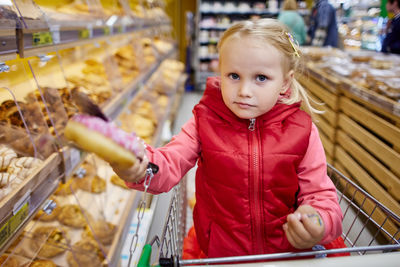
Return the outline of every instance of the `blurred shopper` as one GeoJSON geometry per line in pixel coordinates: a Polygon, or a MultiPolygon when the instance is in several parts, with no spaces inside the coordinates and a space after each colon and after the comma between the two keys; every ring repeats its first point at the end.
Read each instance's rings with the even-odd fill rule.
{"type": "Polygon", "coordinates": [[[388,23],[388,25],[385,38],[384,39],[382,45],[382,52],[400,54],[400,0],[388,0],[386,4],[386,8],[388,12],[393,12],[394,16],[388,23]]]}
{"type": "Polygon", "coordinates": [[[338,47],[338,41],[339,37],[336,16],[336,11],[332,5],[326,0],[317,0],[315,6],[312,8],[310,20],[310,26],[308,32],[309,37],[311,42],[311,45],[316,46],[327,46],[338,47]]]}
{"type": "Polygon", "coordinates": [[[279,20],[285,24],[290,30],[293,36],[297,41],[299,45],[303,45],[305,43],[306,39],[306,27],[304,21],[302,17],[297,11],[297,4],[296,0],[285,0],[282,6],[282,10],[279,14],[278,19],[279,20]]]}

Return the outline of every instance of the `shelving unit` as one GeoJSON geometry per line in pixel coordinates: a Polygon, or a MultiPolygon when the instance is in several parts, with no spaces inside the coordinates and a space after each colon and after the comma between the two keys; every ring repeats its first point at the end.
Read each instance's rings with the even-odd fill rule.
{"type": "Polygon", "coordinates": [[[199,90],[205,90],[206,77],[215,76],[218,63],[217,48],[217,42],[222,34],[232,23],[236,21],[249,19],[255,17],[261,17],[265,18],[269,17],[274,18],[278,16],[278,10],[277,1],[266,1],[270,3],[268,9],[264,2],[255,0],[249,1],[236,0],[234,1],[209,1],[197,1],[197,9],[196,20],[195,37],[193,51],[193,62],[195,73],[195,87],[199,90]]]}
{"type": "MultiPolygon", "coordinates": [[[[104,43],[110,46],[118,39],[130,38],[134,35],[148,38],[161,37],[170,34],[171,28],[169,19],[159,12],[154,11],[155,18],[145,14],[141,17],[134,16],[128,4],[123,6],[126,12],[111,23],[109,18],[96,14],[95,18],[86,18],[77,22],[68,19],[60,21],[50,14],[46,8],[29,1],[15,1],[16,7],[10,1],[10,5],[0,7],[1,14],[0,39],[3,45],[0,49],[0,87],[4,92],[23,93],[20,89],[14,90],[12,80],[18,77],[27,77],[26,88],[38,88],[43,98],[42,86],[49,83],[53,87],[68,85],[64,64],[60,52],[80,46],[91,45],[95,47],[101,47],[104,43]],[[60,84],[51,83],[55,74],[59,75],[58,79],[65,81],[60,84]],[[40,66],[51,66],[48,70],[41,70],[40,66]],[[48,79],[42,76],[48,74],[53,76],[48,79]],[[10,15],[5,18],[4,14],[10,15]]],[[[0,251],[2,255],[24,229],[29,224],[48,198],[55,192],[61,182],[67,182],[86,158],[88,154],[68,144],[62,139],[57,139],[55,151],[45,158],[44,162],[36,171],[32,173],[8,195],[0,200],[0,251]]],[[[165,60],[177,58],[177,47],[173,43],[168,51],[151,49],[157,52],[153,62],[140,70],[140,74],[126,84],[117,83],[118,89],[113,85],[112,90],[116,90],[106,102],[101,106],[104,113],[112,120],[116,120],[120,114],[146,90],[146,85],[151,77],[165,60]]],[[[108,254],[107,259],[108,266],[116,266],[119,260],[122,247],[121,238],[127,234],[133,214],[142,194],[132,190],[121,208],[122,216],[108,254]]],[[[159,122],[151,143],[156,146],[160,144],[163,125],[172,110],[168,108],[159,122]]],[[[172,101],[168,105],[173,106],[173,101],[177,98],[172,92],[168,97],[172,101]]],[[[184,81],[180,80],[178,85],[182,86],[184,81]]],[[[100,7],[91,6],[93,11],[100,7]]],[[[144,61],[138,63],[145,65],[144,61]]],[[[57,135],[56,139],[61,137],[57,135]]]]}

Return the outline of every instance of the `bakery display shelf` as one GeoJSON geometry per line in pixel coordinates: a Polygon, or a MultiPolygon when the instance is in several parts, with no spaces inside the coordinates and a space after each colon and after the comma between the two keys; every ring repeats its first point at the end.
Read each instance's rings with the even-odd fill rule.
{"type": "Polygon", "coordinates": [[[8,247],[18,234],[30,220],[34,214],[38,211],[44,201],[54,192],[58,185],[60,178],[63,174],[63,169],[61,166],[61,158],[58,153],[54,153],[43,163],[43,167],[35,171],[27,178],[13,191],[14,193],[8,195],[0,201],[0,216],[1,220],[0,227],[0,255],[8,247]]]}
{"type": "Polygon", "coordinates": [[[38,29],[17,29],[18,50],[21,57],[28,57],[60,49],[64,49],[74,47],[88,43],[91,43],[108,40],[112,36],[147,30],[160,27],[166,25],[162,23],[154,23],[139,25],[108,27],[110,26],[90,27],[85,26],[81,28],[74,28],[66,27],[60,28],[54,27],[38,29]]]}
{"type": "MultiPolygon", "coordinates": [[[[0,249],[3,253],[15,237],[37,211],[45,201],[55,190],[61,180],[69,177],[87,157],[88,154],[72,146],[66,146],[58,153],[54,153],[49,157],[45,161],[40,169],[33,173],[11,194],[0,201],[0,218],[3,218],[0,224],[0,249]],[[22,212],[18,213],[18,207],[23,207],[22,212]]],[[[149,78],[156,70],[163,60],[176,54],[176,48],[174,48],[132,83],[128,87],[117,99],[105,107],[105,111],[110,117],[115,118],[122,109],[123,102],[134,97],[137,91],[149,78]]],[[[124,211],[127,217],[132,209],[132,206],[128,206],[124,211]]],[[[134,198],[129,200],[132,205],[137,204],[138,199],[134,198]]],[[[118,251],[118,244],[114,244],[111,248],[118,251]]],[[[123,232],[118,232],[116,236],[124,236],[123,232]]]]}
{"type": "Polygon", "coordinates": [[[177,52],[177,48],[175,47],[163,56],[153,65],[149,69],[143,73],[127,86],[125,90],[116,97],[108,104],[104,107],[104,111],[107,116],[113,120],[120,114],[123,110],[132,100],[138,92],[148,80],[151,76],[158,68],[162,62],[166,59],[171,58],[175,56],[177,52]]]}

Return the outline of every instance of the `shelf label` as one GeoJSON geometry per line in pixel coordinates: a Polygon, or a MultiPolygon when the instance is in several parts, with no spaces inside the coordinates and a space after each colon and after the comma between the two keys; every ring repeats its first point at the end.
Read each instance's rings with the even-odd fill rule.
{"type": "Polygon", "coordinates": [[[51,44],[53,43],[52,35],[51,32],[37,32],[32,34],[33,40],[33,45],[35,46],[51,44]]]}
{"type": "Polygon", "coordinates": [[[88,39],[90,37],[90,33],[89,29],[84,29],[80,31],[79,34],[79,38],[82,39],[88,39]]]}
{"type": "Polygon", "coordinates": [[[106,27],[103,28],[103,34],[106,35],[110,35],[111,33],[111,27],[106,26],[106,27]]]}
{"type": "Polygon", "coordinates": [[[29,202],[26,202],[18,211],[17,213],[10,218],[8,220],[0,229],[0,247],[11,237],[18,228],[25,220],[28,217],[29,213],[29,202]]]}

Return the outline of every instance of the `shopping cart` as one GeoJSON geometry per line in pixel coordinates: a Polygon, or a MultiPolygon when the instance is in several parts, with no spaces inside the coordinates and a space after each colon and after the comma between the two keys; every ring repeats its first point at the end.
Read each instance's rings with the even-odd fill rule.
{"type": "MultiPolygon", "coordinates": [[[[317,258],[324,257],[328,254],[345,253],[352,255],[382,254],[388,252],[396,252],[400,251],[400,217],[391,211],[352,181],[330,165],[328,165],[328,174],[336,186],[340,204],[343,214],[343,230],[342,237],[346,244],[347,248],[333,249],[326,250],[322,246],[316,250],[297,253],[293,252],[258,255],[201,259],[183,260],[179,257],[182,253],[183,239],[185,233],[186,201],[186,183],[183,182],[174,189],[174,194],[172,198],[163,232],[160,240],[156,239],[159,249],[159,266],[175,266],[221,264],[227,263],[231,264],[238,263],[260,261],[265,261],[305,257],[313,257],[317,258]]],[[[143,248],[142,255],[139,262],[139,267],[149,266],[150,255],[154,241],[143,248]]],[[[399,255],[396,259],[400,267],[400,253],[392,254],[393,255],[399,255]]]]}

